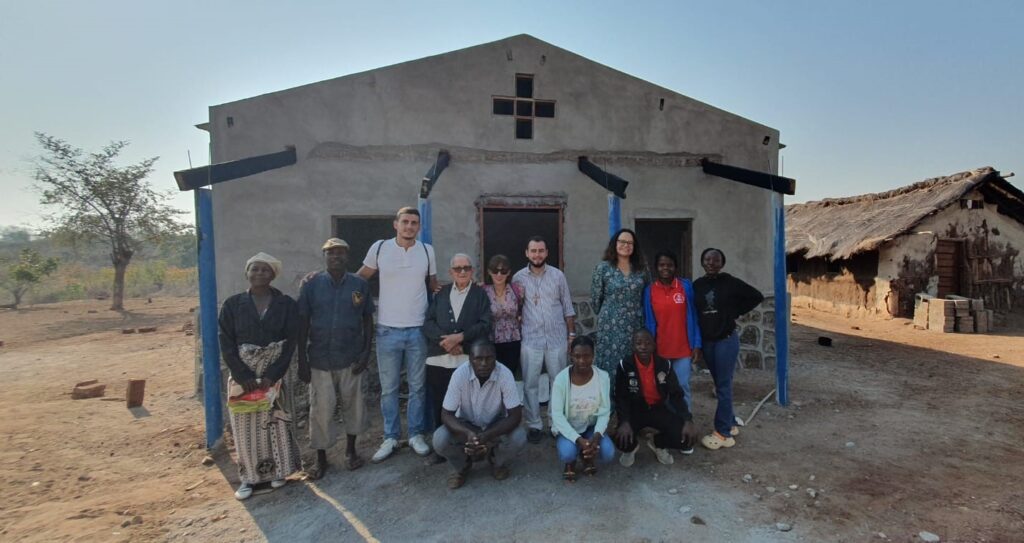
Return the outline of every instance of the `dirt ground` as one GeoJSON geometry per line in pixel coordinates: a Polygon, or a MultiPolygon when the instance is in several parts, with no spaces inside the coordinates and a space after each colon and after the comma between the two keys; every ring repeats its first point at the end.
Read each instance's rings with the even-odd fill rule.
{"type": "MultiPolygon", "coordinates": [[[[473,471],[465,488],[450,492],[445,486],[447,466],[429,466],[405,449],[382,465],[369,465],[356,472],[333,471],[315,485],[292,480],[285,488],[238,503],[231,495],[238,475],[228,453],[219,454],[215,466],[203,466],[203,409],[193,394],[193,338],[180,331],[196,301],[186,297],[128,301],[126,313],[107,311],[105,301],[81,301],[0,312],[0,378],[2,382],[0,430],[0,541],[358,541],[372,537],[382,541],[571,540],[618,541],[916,541],[924,529],[948,541],[1024,541],[1024,327],[1013,326],[982,336],[915,331],[908,321],[851,320],[799,308],[794,314],[789,408],[768,402],[730,450],[698,452],[664,467],[644,448],[630,470],[615,463],[571,486],[561,481],[552,439],[527,447],[507,481],[495,482],[485,470],[473,471]],[[69,393],[75,383],[89,378],[108,384],[105,399],[71,400],[69,393]],[[127,378],[147,379],[145,408],[128,411],[123,401],[127,378]],[[157,326],[155,333],[122,335],[122,327],[157,326]],[[830,349],[816,344],[822,334],[834,340],[830,349]]],[[[774,385],[774,375],[746,369],[737,376],[737,413],[744,418],[774,385]]],[[[696,421],[707,432],[714,407],[708,375],[694,377],[696,421]]],[[[366,458],[380,441],[379,412],[371,406],[375,425],[359,445],[366,458]]]]}

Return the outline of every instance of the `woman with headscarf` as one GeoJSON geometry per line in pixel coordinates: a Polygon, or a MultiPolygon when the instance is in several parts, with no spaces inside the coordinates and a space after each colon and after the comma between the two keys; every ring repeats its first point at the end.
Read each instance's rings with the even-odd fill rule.
{"type": "Polygon", "coordinates": [[[735,319],[755,308],[763,299],[761,292],[745,282],[721,271],[727,261],[724,254],[720,249],[708,248],[701,253],[701,262],[706,274],[694,282],[694,293],[703,345],[703,356],[714,381],[717,399],[717,407],[714,422],[714,431],[701,439],[702,445],[712,450],[735,445],[735,437],[740,430],[734,424],[735,418],[732,399],[732,383],[739,350],[739,338],[735,319]]]}
{"type": "Polygon", "coordinates": [[[238,456],[241,484],[235,494],[236,499],[244,500],[252,495],[254,485],[269,482],[272,489],[284,486],[286,477],[301,469],[299,451],[289,426],[290,419],[277,402],[281,384],[295,350],[299,321],[296,301],[269,285],[281,272],[281,262],[268,254],[261,252],[246,261],[245,274],[250,286],[247,291],[229,297],[223,304],[219,318],[219,338],[222,357],[231,374],[228,384],[228,406],[235,445],[238,456]]]}
{"type": "Polygon", "coordinates": [[[592,275],[591,296],[592,309],[597,316],[596,366],[613,376],[617,363],[631,352],[631,333],[644,325],[642,298],[644,287],[647,281],[647,267],[635,234],[631,229],[623,228],[610,238],[601,262],[595,268],[592,275]]]}

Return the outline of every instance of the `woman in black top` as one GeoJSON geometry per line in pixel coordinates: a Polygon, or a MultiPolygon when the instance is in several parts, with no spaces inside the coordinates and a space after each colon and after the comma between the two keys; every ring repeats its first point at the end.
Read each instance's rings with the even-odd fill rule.
{"type": "Polygon", "coordinates": [[[706,274],[694,282],[695,299],[703,346],[703,355],[714,380],[717,398],[717,407],[714,422],[715,431],[700,440],[706,448],[714,450],[724,447],[732,447],[735,443],[734,437],[740,432],[734,424],[735,418],[732,399],[732,383],[739,350],[739,338],[736,328],[736,319],[756,307],[763,300],[763,296],[758,290],[741,280],[721,271],[727,261],[724,254],[720,249],[709,248],[702,251],[701,262],[706,274]]]}
{"type": "Polygon", "coordinates": [[[297,304],[293,299],[269,285],[281,270],[281,262],[266,253],[259,253],[247,261],[245,269],[250,288],[225,300],[219,316],[219,339],[222,356],[231,374],[228,389],[230,419],[239,462],[241,484],[234,497],[241,500],[251,497],[254,484],[269,482],[274,489],[285,485],[285,477],[301,469],[299,452],[288,425],[289,417],[275,403],[281,380],[286,373],[295,349],[299,322],[297,304]]]}

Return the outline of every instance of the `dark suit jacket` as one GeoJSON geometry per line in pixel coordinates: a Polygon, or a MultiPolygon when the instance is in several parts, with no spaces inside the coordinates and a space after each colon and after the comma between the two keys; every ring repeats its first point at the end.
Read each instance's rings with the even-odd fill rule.
{"type": "Polygon", "coordinates": [[[435,295],[428,309],[422,331],[428,342],[428,357],[447,354],[439,344],[442,335],[464,333],[463,346],[468,355],[469,345],[479,338],[489,337],[492,329],[490,302],[488,297],[482,288],[473,283],[470,288],[458,319],[456,321],[450,300],[450,295],[453,285],[446,285],[435,295]]]}

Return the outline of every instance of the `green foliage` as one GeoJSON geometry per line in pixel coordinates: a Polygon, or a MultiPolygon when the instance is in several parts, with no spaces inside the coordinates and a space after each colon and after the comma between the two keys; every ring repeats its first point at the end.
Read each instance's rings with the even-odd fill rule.
{"type": "Polygon", "coordinates": [[[166,204],[169,194],[156,192],[145,179],[152,171],[157,157],[145,159],[136,164],[117,166],[115,161],[128,143],[124,141],[113,141],[98,152],[88,154],[64,141],[42,133],[36,133],[36,138],[45,153],[37,159],[35,176],[42,203],[58,209],[50,218],[52,238],[74,247],[79,243],[100,242],[107,246],[111,262],[114,267],[112,309],[123,309],[125,272],[134,255],[146,246],[166,240],[169,236],[187,231],[188,227],[176,221],[175,217],[182,213],[166,204]]]}
{"type": "Polygon", "coordinates": [[[50,275],[57,269],[58,263],[55,258],[45,258],[33,249],[27,248],[21,250],[18,259],[12,262],[4,262],[3,268],[0,272],[0,287],[8,291],[14,299],[13,307],[17,307],[22,301],[24,295],[45,277],[50,275]]]}

